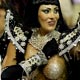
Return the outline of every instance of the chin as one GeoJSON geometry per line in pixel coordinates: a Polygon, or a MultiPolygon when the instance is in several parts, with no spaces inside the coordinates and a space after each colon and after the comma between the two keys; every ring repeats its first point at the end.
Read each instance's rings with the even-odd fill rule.
{"type": "Polygon", "coordinates": [[[53,28],[49,28],[48,31],[49,32],[53,31],[54,30],[56,29],[52,27],[53,28]]]}

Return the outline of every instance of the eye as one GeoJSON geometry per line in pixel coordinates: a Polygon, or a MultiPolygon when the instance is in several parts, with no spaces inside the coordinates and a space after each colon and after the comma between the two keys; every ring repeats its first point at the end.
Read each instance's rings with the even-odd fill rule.
{"type": "Polygon", "coordinates": [[[57,8],[55,8],[54,11],[55,14],[59,13],[59,9],[57,8]]]}
{"type": "Polygon", "coordinates": [[[43,10],[42,11],[46,14],[50,13],[49,12],[49,10],[47,9],[43,10]]]}

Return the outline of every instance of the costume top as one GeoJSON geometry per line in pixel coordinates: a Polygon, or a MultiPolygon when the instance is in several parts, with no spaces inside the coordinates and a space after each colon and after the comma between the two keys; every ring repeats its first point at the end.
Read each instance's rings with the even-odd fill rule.
{"type": "Polygon", "coordinates": [[[6,54],[6,51],[9,41],[7,38],[7,34],[4,32],[0,39],[0,50],[1,60],[2,62],[6,54]]]}
{"type": "Polygon", "coordinates": [[[41,42],[42,38],[41,40],[38,34],[38,29],[40,28],[35,28],[28,31],[29,30],[25,30],[22,28],[24,28],[22,24],[21,23],[17,23],[14,18],[13,15],[10,10],[7,10],[6,20],[5,27],[5,32],[7,33],[8,37],[9,40],[13,42],[12,43],[16,46],[16,49],[17,53],[16,51],[17,57],[16,57],[19,63],[20,61],[24,60],[24,57],[21,56],[24,55],[26,48],[28,42],[34,47],[39,50],[42,50],[46,44],[54,38],[57,42],[57,44],[60,36],[60,33],[59,32],[55,30],[46,35],[43,39],[42,44],[41,42]],[[21,54],[18,54],[19,53],[21,54]]]}

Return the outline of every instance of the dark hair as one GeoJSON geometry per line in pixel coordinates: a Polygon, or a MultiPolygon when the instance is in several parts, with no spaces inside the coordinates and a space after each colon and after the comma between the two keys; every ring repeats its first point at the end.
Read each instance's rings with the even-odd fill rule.
{"type": "Polygon", "coordinates": [[[24,11],[25,6],[23,2],[25,0],[5,0],[5,2],[2,0],[3,6],[2,4],[3,7],[6,6],[6,11],[8,9],[12,12],[15,19],[15,21],[22,23],[23,23],[23,19],[24,11]],[[18,7],[17,8],[17,6],[18,6],[18,7]]]}
{"type": "Polygon", "coordinates": [[[28,2],[25,10],[26,10],[25,18],[26,24],[28,27],[40,27],[40,25],[38,21],[38,10],[40,6],[40,5],[44,4],[48,5],[46,4],[53,4],[58,6],[59,8],[59,13],[60,19],[58,20],[57,29],[58,30],[61,32],[65,30],[66,28],[67,30],[67,26],[64,21],[62,15],[60,5],[59,0],[29,0],[28,2]],[[58,25],[59,25],[59,26],[58,27],[58,25]]]}
{"type": "Polygon", "coordinates": [[[25,0],[6,0],[6,1],[10,7],[13,13],[18,14],[20,16],[21,16],[22,19],[25,13],[24,10],[27,3],[27,1],[25,0]]]}
{"type": "Polygon", "coordinates": [[[8,8],[8,7],[5,1],[1,0],[0,3],[1,1],[0,5],[0,9],[2,9],[7,10],[8,8]]]}

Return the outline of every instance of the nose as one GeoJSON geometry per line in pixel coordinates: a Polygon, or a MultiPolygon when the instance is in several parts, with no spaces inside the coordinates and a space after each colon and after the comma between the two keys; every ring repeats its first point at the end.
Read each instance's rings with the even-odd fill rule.
{"type": "Polygon", "coordinates": [[[56,14],[52,12],[49,14],[49,18],[52,19],[54,19],[56,16],[56,14]]]}

